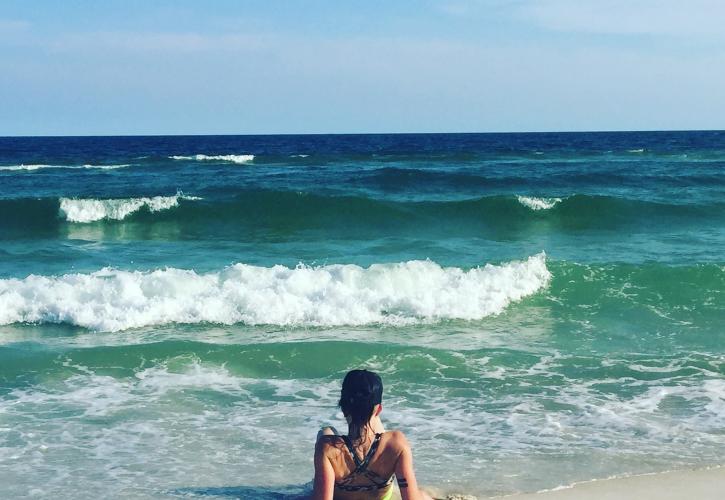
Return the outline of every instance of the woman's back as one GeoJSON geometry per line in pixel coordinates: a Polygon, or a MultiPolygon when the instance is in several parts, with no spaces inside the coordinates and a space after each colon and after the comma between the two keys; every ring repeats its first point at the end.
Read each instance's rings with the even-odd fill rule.
{"type": "Polygon", "coordinates": [[[382,381],[378,375],[366,370],[353,370],[348,372],[343,381],[339,405],[348,423],[348,436],[340,436],[330,428],[324,428],[316,443],[314,461],[315,471],[313,500],[389,500],[393,494],[393,477],[397,478],[403,500],[416,500],[427,498],[418,489],[413,467],[412,453],[403,433],[398,431],[385,432],[379,416],[382,410],[382,381]]]}
{"type": "Polygon", "coordinates": [[[347,436],[325,435],[322,440],[323,453],[332,465],[335,477],[334,498],[348,500],[390,498],[393,486],[393,478],[398,460],[401,454],[404,437],[399,431],[377,433],[357,447],[347,436]]]}

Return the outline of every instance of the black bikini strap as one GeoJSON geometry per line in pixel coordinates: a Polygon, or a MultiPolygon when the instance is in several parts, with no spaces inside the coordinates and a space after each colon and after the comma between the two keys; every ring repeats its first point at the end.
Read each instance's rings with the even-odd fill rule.
{"type": "Polygon", "coordinates": [[[363,471],[366,469],[371,459],[374,455],[377,450],[379,443],[381,435],[379,433],[375,435],[375,438],[371,446],[362,463],[358,466],[358,470],[363,471]]]}
{"type": "Polygon", "coordinates": [[[353,459],[357,469],[358,468],[359,468],[362,462],[360,460],[355,452],[351,441],[349,437],[343,434],[342,438],[346,445],[353,459]]]}
{"type": "Polygon", "coordinates": [[[349,437],[345,435],[342,437],[347,447],[351,454],[353,459],[356,466],[355,472],[360,472],[364,471],[367,467],[371,459],[374,455],[377,450],[379,443],[381,435],[380,433],[377,433],[373,442],[368,452],[362,461],[358,457],[354,450],[352,443],[349,437]]]}

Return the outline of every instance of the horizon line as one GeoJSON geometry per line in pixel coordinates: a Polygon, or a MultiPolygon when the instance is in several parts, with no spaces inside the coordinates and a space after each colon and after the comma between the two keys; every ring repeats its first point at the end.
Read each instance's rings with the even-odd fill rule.
{"type": "Polygon", "coordinates": [[[640,129],[620,130],[616,129],[543,131],[545,130],[521,131],[443,132],[319,132],[285,133],[201,133],[197,134],[189,133],[178,133],[166,134],[162,133],[142,134],[113,134],[43,135],[0,135],[0,139],[45,138],[88,138],[111,137],[229,137],[246,136],[250,137],[289,136],[354,136],[377,135],[525,135],[542,134],[595,134],[618,133],[673,133],[696,132],[725,132],[725,129],[716,129],[640,129]]]}

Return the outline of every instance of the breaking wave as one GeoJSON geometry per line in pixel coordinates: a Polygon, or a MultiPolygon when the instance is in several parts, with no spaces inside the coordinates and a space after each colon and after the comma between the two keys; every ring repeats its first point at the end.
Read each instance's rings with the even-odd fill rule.
{"type": "Polygon", "coordinates": [[[0,236],[44,234],[66,224],[86,223],[133,224],[135,228],[172,222],[180,235],[199,237],[213,228],[225,231],[226,236],[247,238],[257,230],[273,230],[279,235],[309,230],[324,231],[337,237],[372,237],[383,234],[409,234],[425,228],[429,236],[455,233],[461,235],[503,234],[546,223],[549,228],[564,232],[584,229],[634,227],[638,226],[653,229],[652,220],[666,221],[668,225],[689,226],[707,221],[717,224],[722,222],[725,204],[717,203],[699,205],[658,203],[639,200],[601,196],[573,195],[560,198],[531,198],[528,205],[515,196],[497,196],[451,201],[395,201],[353,196],[332,196],[284,191],[232,191],[232,195],[222,197],[204,194],[204,199],[184,195],[106,199],[80,198],[0,199],[0,236]]]}
{"type": "Polygon", "coordinates": [[[197,200],[201,198],[178,194],[174,196],[162,196],[119,199],[86,199],[60,198],[59,212],[68,222],[85,223],[106,219],[115,220],[122,220],[128,216],[144,208],[151,212],[156,212],[177,207],[180,199],[197,200]]]}
{"type": "Polygon", "coordinates": [[[197,154],[190,156],[179,156],[181,155],[170,156],[169,158],[176,160],[185,160],[208,161],[219,161],[230,162],[238,164],[248,163],[254,161],[255,155],[248,154],[242,155],[213,155],[197,154]]]}
{"type": "Polygon", "coordinates": [[[466,270],[455,267],[445,268],[431,261],[412,261],[389,264],[374,264],[366,268],[355,265],[299,266],[290,268],[279,265],[267,268],[237,263],[218,272],[199,274],[191,270],[168,268],[148,272],[115,270],[108,268],[89,274],[71,274],[55,277],[31,275],[25,279],[0,279],[0,324],[25,323],[65,323],[100,331],[117,331],[131,328],[174,323],[265,324],[299,326],[319,326],[385,324],[399,325],[451,319],[476,320],[501,313],[510,303],[535,293],[549,283],[551,277],[543,252],[525,260],[484,266],[466,270]]]}
{"type": "Polygon", "coordinates": [[[553,208],[556,204],[561,202],[563,200],[560,198],[541,198],[525,196],[517,196],[518,201],[523,205],[533,210],[545,210],[553,208]]]}

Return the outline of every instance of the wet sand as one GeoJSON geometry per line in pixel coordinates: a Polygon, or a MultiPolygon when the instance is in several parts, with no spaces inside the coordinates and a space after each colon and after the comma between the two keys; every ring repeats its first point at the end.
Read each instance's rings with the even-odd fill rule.
{"type": "Polygon", "coordinates": [[[725,498],[725,466],[704,469],[668,472],[600,480],[578,483],[569,487],[529,494],[516,494],[498,498],[504,498],[512,500],[622,500],[633,499],[682,500],[717,500],[725,498]]]}

